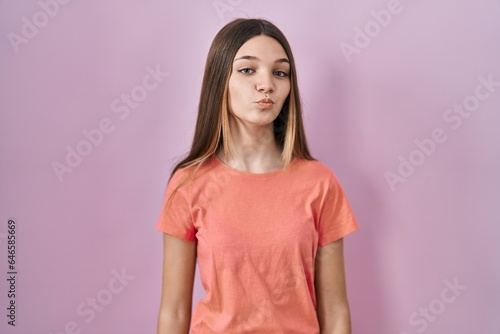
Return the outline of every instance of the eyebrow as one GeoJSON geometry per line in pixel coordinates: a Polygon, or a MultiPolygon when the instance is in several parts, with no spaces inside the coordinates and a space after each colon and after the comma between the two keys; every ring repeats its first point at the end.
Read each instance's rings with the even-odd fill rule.
{"type": "MultiPolygon", "coordinates": [[[[260,61],[260,59],[258,57],[249,55],[245,55],[245,56],[240,57],[234,60],[234,62],[238,61],[239,60],[247,60],[256,61],[260,61]]],[[[286,58],[280,58],[275,61],[275,63],[288,63],[289,65],[290,61],[286,58]]]]}

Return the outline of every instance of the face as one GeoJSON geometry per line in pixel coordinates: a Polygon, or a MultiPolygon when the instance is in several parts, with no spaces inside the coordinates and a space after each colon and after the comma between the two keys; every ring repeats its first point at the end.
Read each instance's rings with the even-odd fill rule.
{"type": "Polygon", "coordinates": [[[260,126],[268,126],[272,127],[272,123],[278,116],[284,103],[290,92],[290,64],[285,51],[279,42],[268,36],[261,35],[252,38],[242,45],[235,57],[229,83],[229,110],[231,115],[239,121],[260,126]]]}

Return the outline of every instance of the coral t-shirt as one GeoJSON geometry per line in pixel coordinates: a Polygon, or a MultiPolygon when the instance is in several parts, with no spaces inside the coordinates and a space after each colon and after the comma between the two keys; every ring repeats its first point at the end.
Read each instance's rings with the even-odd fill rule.
{"type": "MultiPolygon", "coordinates": [[[[316,312],[316,300],[314,280],[316,249],[335,241],[359,228],[347,199],[334,173],[323,162],[294,158],[289,168],[261,174],[256,174],[238,170],[226,165],[215,154],[202,165],[193,178],[178,189],[167,211],[164,204],[156,228],[161,231],[185,240],[197,243],[197,260],[201,282],[206,294],[194,307],[191,323],[191,334],[284,333],[318,334],[320,330],[316,312]]],[[[189,172],[189,167],[176,170],[166,188],[165,199],[189,172]]]]}

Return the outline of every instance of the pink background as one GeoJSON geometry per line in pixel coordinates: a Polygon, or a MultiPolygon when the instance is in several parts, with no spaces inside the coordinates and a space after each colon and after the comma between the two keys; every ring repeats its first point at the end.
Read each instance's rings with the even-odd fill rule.
{"type": "MultiPolygon", "coordinates": [[[[1,333],[154,333],[159,302],[162,248],[161,234],[154,229],[169,173],[175,161],[190,148],[205,58],[210,44],[217,31],[233,17],[264,17],[276,23],[287,35],[295,54],[304,106],[306,133],[314,156],[335,170],[349,197],[363,229],[346,238],[346,262],[354,333],[387,334],[439,333],[470,334],[500,334],[499,196],[500,192],[500,86],[478,88],[483,100],[473,98],[481,77],[500,83],[500,1],[401,0],[398,8],[392,1],[265,1],[251,0],[189,1],[71,1],[56,8],[53,0],[42,0],[49,17],[37,1],[4,0],[0,2],[0,179],[1,333]],[[17,268],[16,327],[7,326],[7,219],[17,221],[17,268]],[[66,164],[67,148],[88,154],[57,178],[53,163],[66,164]],[[397,174],[401,157],[418,164],[390,188],[385,172],[397,174]],[[469,102],[470,116],[450,119],[449,107],[469,102]],[[146,82],[150,90],[141,87],[148,68],[166,73],[146,82]],[[132,109],[117,99],[131,92],[138,102],[132,109]],[[359,50],[348,57],[341,51],[348,43],[359,50]],[[428,156],[420,152],[415,140],[427,143],[428,156]],[[429,140],[435,128],[441,128],[440,142],[429,140]],[[86,144],[85,130],[95,134],[93,145],[86,144]],[[122,270],[126,277],[122,283],[114,278],[122,270]],[[104,121],[102,138],[94,130],[104,121]],[[455,283],[461,287],[455,293],[446,286],[455,283]],[[24,27],[35,20],[37,32],[24,27]],[[366,28],[371,36],[363,38],[359,32],[366,28]],[[13,34],[25,42],[15,46],[13,34]],[[96,298],[96,310],[89,304],[96,298]]],[[[195,301],[202,296],[201,284],[195,283],[195,301]]]]}

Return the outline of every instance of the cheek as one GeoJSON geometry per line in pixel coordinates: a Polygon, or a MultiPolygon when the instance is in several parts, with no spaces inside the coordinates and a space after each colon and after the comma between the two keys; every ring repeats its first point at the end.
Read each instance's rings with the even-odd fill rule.
{"type": "Polygon", "coordinates": [[[286,85],[283,85],[280,90],[280,98],[284,104],[285,99],[286,100],[290,93],[290,84],[286,85]]]}
{"type": "Polygon", "coordinates": [[[235,99],[237,99],[238,94],[234,80],[230,79],[228,85],[228,100],[230,107],[231,105],[235,99]]]}
{"type": "Polygon", "coordinates": [[[241,109],[241,107],[244,103],[245,102],[243,89],[242,85],[237,81],[239,80],[231,80],[229,81],[228,90],[228,106],[230,111],[234,113],[241,109]]]}
{"type": "Polygon", "coordinates": [[[287,97],[289,94],[291,89],[291,85],[290,82],[287,82],[284,88],[284,95],[287,97]]]}
{"type": "Polygon", "coordinates": [[[276,92],[279,97],[281,98],[285,97],[285,98],[289,95],[291,87],[291,85],[290,80],[286,81],[284,80],[280,80],[275,83],[276,92]]]}
{"type": "Polygon", "coordinates": [[[250,97],[251,97],[251,91],[249,87],[248,82],[241,81],[234,79],[236,80],[230,80],[229,82],[228,91],[230,99],[230,101],[234,101],[232,102],[237,103],[240,101],[242,102],[250,97]]]}
{"type": "Polygon", "coordinates": [[[239,88],[240,85],[237,79],[232,76],[231,76],[229,80],[228,87],[228,91],[230,96],[237,96],[239,92],[240,89],[239,88]]]}

